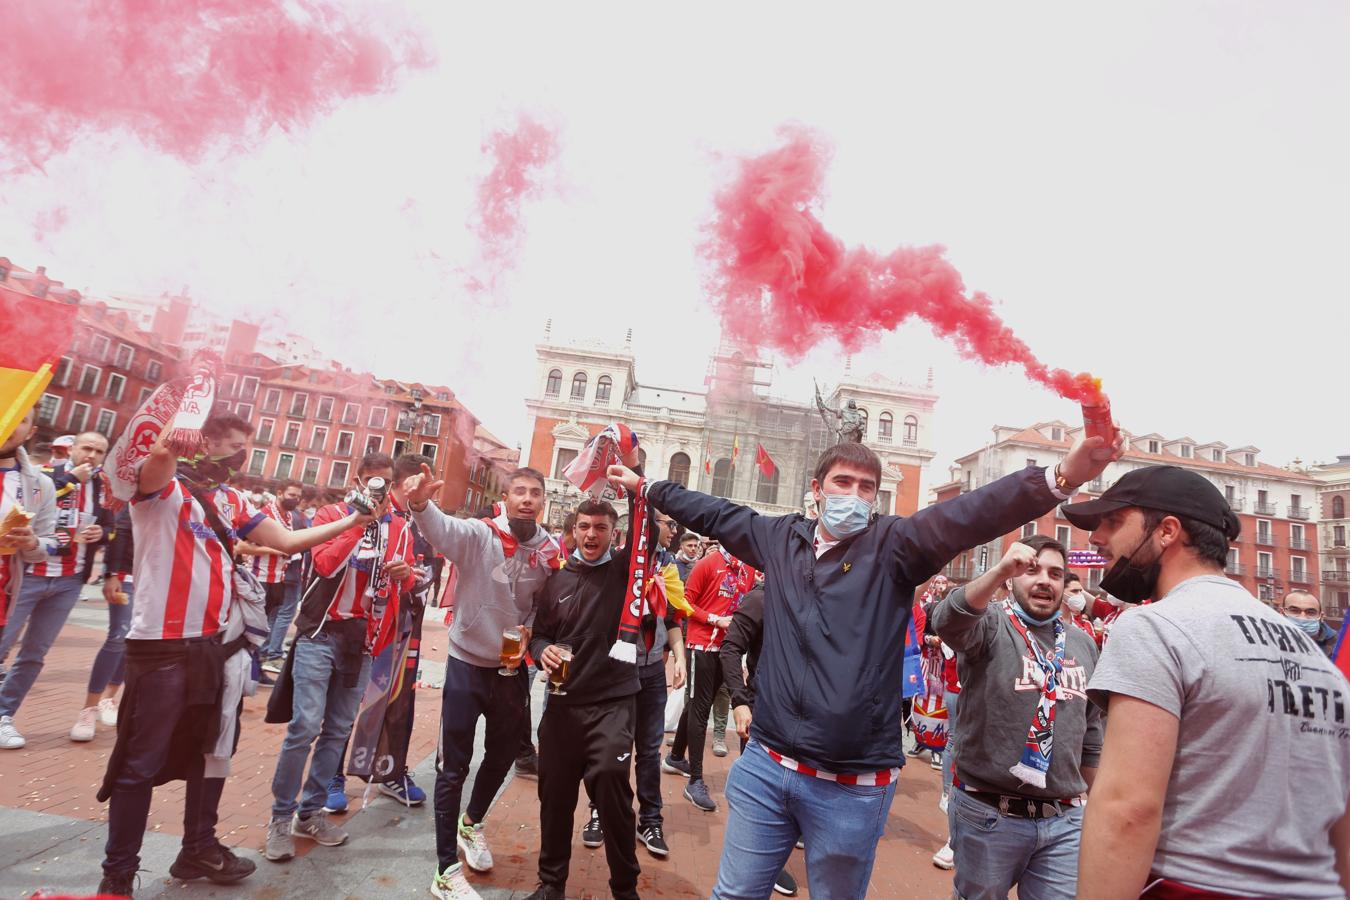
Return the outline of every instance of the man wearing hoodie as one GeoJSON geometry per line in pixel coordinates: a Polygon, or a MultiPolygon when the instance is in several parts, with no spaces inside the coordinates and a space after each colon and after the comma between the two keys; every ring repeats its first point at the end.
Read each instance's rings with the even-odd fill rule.
{"type": "MultiPolygon", "coordinates": [[[[32,463],[22,445],[31,435],[35,418],[31,409],[0,447],[0,477],[3,488],[3,498],[0,502],[0,522],[17,506],[34,515],[28,524],[9,529],[0,540],[0,633],[9,632],[12,638],[22,626],[22,621],[6,625],[6,621],[20,594],[25,566],[44,562],[59,546],[54,533],[56,516],[55,489],[51,480],[32,463]]],[[[0,714],[0,749],[19,749],[25,745],[25,740],[12,723],[13,709],[0,714]]],[[[28,649],[25,640],[25,649],[6,679],[6,683],[18,679],[30,685],[41,667],[41,656],[45,655],[46,647],[41,648],[35,670],[23,661],[28,649]]],[[[69,611],[68,607],[60,616],[54,630],[43,628],[41,622],[31,622],[29,627],[52,632],[45,644],[50,645],[69,611]]]]}
{"type": "Polygon", "coordinates": [[[531,625],[534,595],[555,568],[560,548],[537,522],[544,498],[544,477],[534,469],[520,468],[510,474],[499,514],[493,519],[455,519],[430,502],[444,485],[425,464],[421,473],[406,480],[404,489],[414,521],[431,546],[457,566],[459,573],[453,622],[449,631],[434,804],[438,863],[430,892],[439,898],[474,898],[478,896],[468,884],[458,862],[458,850],[464,850],[466,864],[475,871],[486,872],[494,866],[482,820],[519,751],[529,685],[517,669],[524,651],[512,661],[513,675],[499,675],[504,630],[531,625]],[[486,719],[485,750],[466,811],[460,814],[463,785],[470,767],[478,719],[486,719]]]}
{"type": "Polygon", "coordinates": [[[1053,470],[1032,466],[909,517],[872,515],[881,476],[881,460],[863,444],[843,443],[826,449],[817,463],[811,487],[821,515],[817,521],[798,514],[775,517],[662,480],[646,486],[636,474],[619,466],[610,467],[610,480],[632,490],[645,487],[651,505],[698,532],[720,541],[732,555],[766,574],[763,648],[757,671],[757,694],[748,747],[732,767],[725,790],[729,811],[715,897],[766,897],[799,837],[804,838],[810,895],[838,898],[864,897],[902,761],[900,708],[903,676],[902,642],[908,626],[915,589],[964,549],[992,540],[1049,511],[1121,454],[1121,442],[1109,449],[1102,438],[1081,439],[1053,470]]]}
{"type": "Polygon", "coordinates": [[[1278,610],[1310,638],[1329,658],[1332,654],[1338,633],[1325,622],[1318,598],[1310,592],[1296,590],[1288,593],[1278,610]]]}

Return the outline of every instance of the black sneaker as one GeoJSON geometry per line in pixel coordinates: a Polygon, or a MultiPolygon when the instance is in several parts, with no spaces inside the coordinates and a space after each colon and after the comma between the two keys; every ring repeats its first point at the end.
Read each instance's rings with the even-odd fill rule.
{"type": "Polygon", "coordinates": [[[105,873],[100,883],[97,893],[102,896],[121,897],[132,898],[134,894],[134,883],[136,879],[136,872],[112,874],[105,873]]]}
{"type": "Polygon", "coordinates": [[[257,865],[250,860],[240,858],[227,848],[218,844],[214,850],[198,856],[191,856],[184,847],[170,868],[170,874],[175,878],[186,881],[205,877],[217,884],[232,884],[245,878],[255,871],[257,865]]]}
{"type": "Polygon", "coordinates": [[[789,896],[796,896],[798,888],[795,879],[790,875],[786,869],[782,869],[776,878],[772,889],[777,893],[789,896]]]}
{"type": "Polygon", "coordinates": [[[514,766],[515,775],[518,777],[531,780],[538,780],[538,756],[535,754],[531,754],[516,759],[514,766]]]}
{"type": "Polygon", "coordinates": [[[534,892],[527,896],[524,900],[564,900],[564,894],[548,886],[540,884],[534,892]]]}
{"type": "Polygon", "coordinates": [[[669,855],[669,847],[664,838],[662,825],[656,824],[638,828],[637,837],[654,856],[663,858],[669,855]]]}
{"type": "Polygon", "coordinates": [[[709,789],[702,780],[692,780],[683,792],[683,796],[699,809],[709,813],[717,810],[717,804],[711,798],[709,789]]]}
{"type": "Polygon", "coordinates": [[[258,685],[265,687],[272,687],[276,685],[276,679],[265,670],[260,670],[258,685]]]}
{"type": "Polygon", "coordinates": [[[600,823],[597,809],[591,808],[589,820],[582,830],[582,842],[585,847],[594,849],[602,846],[604,842],[603,831],[600,823]]]}
{"type": "Polygon", "coordinates": [[[661,766],[661,771],[665,773],[681,775],[686,778],[690,778],[690,766],[687,760],[675,758],[673,755],[667,755],[663,760],[661,766]]]}

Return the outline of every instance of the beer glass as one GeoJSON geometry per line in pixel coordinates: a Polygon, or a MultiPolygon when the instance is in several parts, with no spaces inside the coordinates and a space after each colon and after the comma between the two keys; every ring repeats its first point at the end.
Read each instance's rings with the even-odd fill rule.
{"type": "Polygon", "coordinates": [[[521,654],[522,632],[517,628],[508,628],[503,630],[500,657],[502,667],[498,669],[498,674],[504,676],[513,676],[518,674],[518,668],[511,668],[509,663],[521,654]]]}
{"type": "Polygon", "coordinates": [[[553,671],[549,673],[550,689],[548,693],[554,695],[566,695],[566,691],[562,689],[562,685],[566,682],[572,658],[572,647],[562,643],[554,645],[561,655],[561,662],[553,671]]]}
{"type": "Polygon", "coordinates": [[[92,513],[80,511],[72,514],[70,523],[68,527],[70,538],[72,544],[80,544],[87,543],[83,535],[84,529],[97,524],[97,517],[92,513]]]}

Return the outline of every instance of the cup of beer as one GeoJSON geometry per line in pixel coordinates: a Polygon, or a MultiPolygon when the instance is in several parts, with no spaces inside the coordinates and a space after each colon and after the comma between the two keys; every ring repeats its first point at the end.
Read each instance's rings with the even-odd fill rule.
{"type": "Polygon", "coordinates": [[[572,649],[570,645],[558,643],[554,645],[561,657],[561,661],[555,669],[549,673],[550,690],[547,692],[553,695],[566,695],[566,691],[561,688],[566,681],[572,659],[572,649]]]}
{"type": "Polygon", "coordinates": [[[503,629],[500,656],[501,666],[497,674],[504,676],[513,676],[518,674],[518,667],[513,668],[510,664],[521,654],[522,634],[519,628],[511,628],[503,629]]]}
{"type": "Polygon", "coordinates": [[[98,523],[96,516],[92,513],[80,511],[73,514],[70,521],[71,542],[79,544],[87,543],[84,534],[85,530],[98,523]]]}

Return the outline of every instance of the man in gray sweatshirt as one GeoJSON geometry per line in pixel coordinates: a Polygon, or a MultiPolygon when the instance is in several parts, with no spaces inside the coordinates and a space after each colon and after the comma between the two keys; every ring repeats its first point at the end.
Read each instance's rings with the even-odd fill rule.
{"type": "Polygon", "coordinates": [[[477,898],[460,869],[458,850],[464,850],[466,864],[475,871],[486,872],[494,865],[484,834],[483,818],[517,755],[526,711],[527,679],[518,669],[529,632],[522,634],[521,651],[511,662],[512,675],[499,674],[504,629],[531,625],[534,595],[559,563],[560,547],[536,521],[543,505],[544,477],[533,469],[521,468],[512,472],[496,517],[489,519],[458,519],[447,515],[428,501],[444,486],[424,464],[422,473],[405,481],[405,492],[416,524],[431,545],[459,568],[453,621],[449,633],[434,802],[438,863],[431,891],[436,898],[477,898]],[[470,767],[478,718],[486,719],[485,750],[466,812],[460,815],[463,784],[470,767]]]}
{"type": "Polygon", "coordinates": [[[1096,643],[1083,630],[1064,623],[1060,616],[1066,555],[1062,544],[1039,534],[1012,545],[1000,563],[970,583],[955,590],[934,607],[930,618],[939,637],[956,651],[961,686],[961,740],[955,763],[957,786],[949,801],[950,835],[955,858],[955,891],[966,900],[1003,900],[1014,884],[1023,900],[1074,898],[1083,814],[1082,796],[1090,784],[1101,753],[1102,733],[1099,710],[1086,700],[1086,688],[1097,661],[1096,643]],[[1008,582],[1013,597],[1006,607],[990,603],[998,586],[1008,582]]]}

